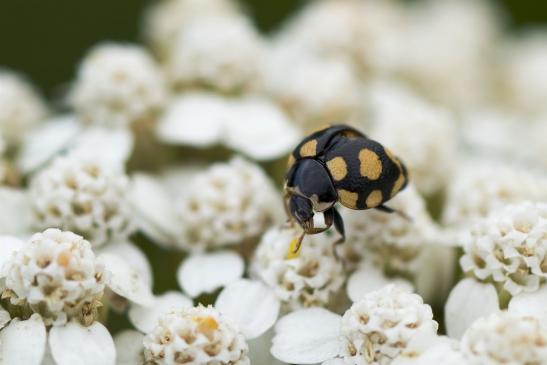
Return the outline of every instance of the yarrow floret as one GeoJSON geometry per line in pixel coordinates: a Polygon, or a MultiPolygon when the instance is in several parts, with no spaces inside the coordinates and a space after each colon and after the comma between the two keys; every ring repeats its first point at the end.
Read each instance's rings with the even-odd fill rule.
{"type": "Polygon", "coordinates": [[[461,350],[466,360],[472,365],[492,365],[503,364],[507,365],[532,364],[543,365],[547,364],[547,328],[537,319],[533,317],[523,317],[506,312],[500,312],[478,320],[465,332],[461,342],[461,350]]]}
{"type": "Polygon", "coordinates": [[[472,272],[478,279],[487,280],[503,283],[503,287],[513,296],[523,291],[529,292],[537,290],[540,284],[544,282],[547,277],[547,204],[539,203],[524,202],[519,204],[509,205],[477,223],[469,232],[463,246],[465,252],[460,262],[464,271],[472,272]]]}
{"type": "Polygon", "coordinates": [[[212,16],[198,17],[181,28],[172,51],[166,62],[166,71],[171,81],[176,88],[182,88],[195,86],[202,87],[212,87],[223,92],[231,92],[250,89],[256,81],[263,50],[262,41],[250,22],[242,16],[210,15],[212,16]],[[225,50],[231,48],[231,53],[225,50]]]}
{"type": "Polygon", "coordinates": [[[46,106],[32,87],[21,77],[14,73],[0,69],[0,133],[5,139],[8,145],[13,145],[20,141],[21,137],[39,122],[46,114],[46,106]]]}
{"type": "Polygon", "coordinates": [[[359,301],[353,304],[342,317],[341,331],[342,341],[342,356],[346,364],[358,365],[363,364],[383,365],[388,364],[400,354],[412,338],[423,330],[433,333],[437,332],[438,324],[433,319],[432,307],[424,303],[419,295],[410,293],[393,285],[389,285],[380,290],[367,294],[359,301]]]}
{"type": "Polygon", "coordinates": [[[167,96],[165,80],[157,65],[145,49],[135,45],[107,43],[93,47],[83,61],[78,72],[78,77],[75,83],[69,100],[84,122],[120,126],[125,126],[132,122],[154,116],[166,102],[167,96]]]}
{"type": "Polygon", "coordinates": [[[255,165],[240,158],[234,158],[230,162],[214,164],[207,170],[194,176],[183,196],[177,205],[177,209],[180,221],[183,225],[183,237],[180,241],[181,248],[200,251],[206,249],[241,243],[248,239],[256,238],[260,234],[276,220],[280,213],[279,198],[270,180],[260,168],[255,165]]]}
{"type": "Polygon", "coordinates": [[[465,226],[473,223],[477,220],[486,217],[493,211],[501,208],[508,204],[516,203],[528,200],[533,201],[542,201],[547,199],[547,179],[521,168],[511,166],[479,164],[464,164],[455,174],[448,190],[443,216],[443,220],[446,224],[466,227],[465,226]]]}
{"type": "Polygon", "coordinates": [[[178,363],[186,363],[210,365],[247,365],[251,363],[248,357],[248,346],[245,339],[239,330],[236,324],[212,307],[199,306],[191,308],[170,312],[160,317],[157,326],[143,339],[145,359],[148,364],[166,365],[178,363]]]}
{"type": "Polygon", "coordinates": [[[334,256],[333,249],[333,243],[336,238],[324,235],[318,236],[307,236],[298,254],[293,254],[295,248],[292,244],[299,233],[292,229],[286,229],[272,228],[264,234],[256,250],[251,269],[254,275],[275,291],[277,298],[281,300],[287,310],[293,310],[305,307],[322,306],[327,306],[344,284],[343,266],[341,261],[334,256]]]}
{"type": "Polygon", "coordinates": [[[3,271],[5,278],[5,287],[2,298],[9,298],[11,304],[24,307],[28,306],[32,311],[41,315],[45,324],[63,325],[70,319],[75,318],[86,325],[92,324],[97,315],[97,310],[101,305],[100,301],[105,287],[105,274],[103,266],[97,262],[90,243],[82,237],[70,232],[63,231],[56,229],[48,229],[43,232],[33,235],[31,239],[7,261],[3,271]]]}
{"type": "Polygon", "coordinates": [[[111,240],[119,238],[126,238],[133,230],[129,208],[126,199],[126,192],[128,184],[128,179],[123,173],[93,158],[76,155],[70,155],[57,158],[52,164],[32,179],[30,186],[30,194],[32,203],[34,226],[39,229],[50,227],[56,227],[72,231],[83,235],[92,242],[95,247],[103,245],[111,240]]]}
{"type": "Polygon", "coordinates": [[[433,243],[437,229],[426,209],[424,200],[411,184],[391,201],[389,206],[406,215],[410,220],[396,213],[390,214],[374,210],[370,210],[366,212],[345,211],[343,215],[346,226],[347,241],[352,244],[343,246],[344,251],[343,255],[351,262],[358,263],[362,258],[388,272],[395,273],[412,273],[417,269],[418,259],[422,249],[427,244],[433,243]]]}

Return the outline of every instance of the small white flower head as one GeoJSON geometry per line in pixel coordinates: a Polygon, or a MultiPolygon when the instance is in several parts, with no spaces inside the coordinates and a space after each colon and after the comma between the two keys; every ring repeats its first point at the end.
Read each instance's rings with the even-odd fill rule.
{"type": "Polygon", "coordinates": [[[21,137],[40,121],[46,114],[46,106],[34,89],[27,81],[18,75],[12,72],[0,69],[0,134],[5,138],[5,142],[9,145],[13,145],[20,141],[21,137]]]}
{"type": "Polygon", "coordinates": [[[509,365],[532,364],[543,365],[547,364],[547,330],[535,317],[524,317],[506,312],[500,312],[478,320],[467,330],[462,339],[461,350],[470,365],[495,365],[502,364],[509,365]]]}
{"type": "Polygon", "coordinates": [[[82,237],[70,232],[53,229],[48,229],[42,233],[35,234],[21,249],[17,250],[4,266],[5,284],[4,297],[9,297],[12,304],[18,305],[29,306],[31,310],[41,315],[46,324],[64,325],[70,319],[75,318],[87,326],[94,322],[105,285],[105,273],[102,265],[97,262],[89,242],[82,237]]]}
{"type": "Polygon", "coordinates": [[[264,46],[260,37],[248,19],[242,16],[207,16],[196,18],[180,29],[175,45],[166,62],[166,73],[175,88],[180,89],[191,87],[199,87],[212,88],[228,93],[247,90],[253,87],[257,79],[264,46]],[[226,52],[227,48],[231,52],[226,52]]]}
{"type": "Polygon", "coordinates": [[[235,14],[237,10],[236,4],[230,0],[168,0],[154,3],[154,5],[146,12],[144,22],[144,35],[147,41],[158,54],[162,58],[172,52],[178,34],[181,28],[186,24],[196,18],[209,15],[226,15],[235,14]]]}
{"type": "Polygon", "coordinates": [[[406,19],[408,23],[404,30],[403,36],[398,48],[399,53],[398,58],[397,73],[404,79],[413,84],[432,99],[455,108],[463,108],[477,104],[486,98],[487,91],[490,53],[500,32],[500,26],[494,8],[486,1],[464,0],[421,1],[412,5],[406,19]]]}
{"type": "Polygon", "coordinates": [[[243,336],[236,325],[231,320],[224,316],[211,306],[207,307],[200,306],[167,313],[160,318],[158,324],[144,339],[145,357],[146,363],[161,365],[180,363],[229,365],[249,365],[250,361],[248,357],[248,346],[243,336]]]}
{"type": "Polygon", "coordinates": [[[296,230],[288,229],[272,228],[264,234],[255,252],[251,268],[253,275],[258,278],[273,290],[276,296],[283,304],[286,310],[290,311],[306,307],[327,306],[332,303],[333,297],[338,294],[345,281],[342,262],[333,255],[333,243],[336,238],[325,235],[306,236],[298,254],[294,254],[294,240],[300,234],[296,230]]]}
{"type": "Polygon", "coordinates": [[[281,43],[270,52],[272,52],[267,59],[263,71],[263,79],[265,90],[286,109],[295,120],[306,127],[313,127],[323,123],[330,123],[334,120],[349,120],[360,107],[359,98],[360,84],[352,67],[346,62],[336,59],[323,58],[306,51],[297,45],[281,43]],[[314,92],[309,92],[312,87],[314,92]]]}
{"type": "Polygon", "coordinates": [[[528,170],[513,166],[507,166],[482,163],[463,164],[456,172],[450,184],[447,194],[445,206],[443,213],[443,220],[445,224],[464,227],[467,225],[472,224],[478,219],[484,218],[491,212],[501,208],[508,204],[516,203],[528,200],[533,201],[547,201],[547,179],[528,170]]]}
{"type": "Polygon", "coordinates": [[[344,246],[345,251],[342,255],[348,258],[350,262],[358,262],[365,259],[387,272],[393,274],[401,273],[410,274],[417,270],[420,262],[418,259],[423,247],[428,244],[435,243],[437,229],[427,211],[423,199],[411,184],[405,190],[399,193],[394,199],[389,202],[389,206],[407,215],[410,220],[395,213],[391,214],[375,210],[369,210],[365,212],[345,210],[343,214],[346,230],[346,240],[349,244],[344,246]]]}
{"type": "Polygon", "coordinates": [[[372,87],[370,95],[371,112],[374,125],[371,136],[380,141],[402,159],[408,170],[412,180],[420,192],[427,195],[431,195],[443,189],[451,178],[453,168],[456,164],[458,147],[457,143],[455,122],[451,115],[445,110],[427,102],[408,90],[395,85],[380,83],[372,87]]]}
{"type": "Polygon", "coordinates": [[[125,126],[133,122],[153,116],[161,109],[167,98],[166,83],[160,70],[146,50],[136,45],[107,43],[97,45],[90,50],[80,65],[77,78],[69,97],[69,102],[73,106],[84,122],[112,126],[125,126]]]}
{"type": "Polygon", "coordinates": [[[464,243],[464,254],[459,262],[466,273],[470,271],[479,279],[484,281],[489,279],[502,283],[504,287],[512,296],[524,291],[529,292],[536,291],[547,277],[547,204],[525,202],[513,205],[509,205],[478,222],[470,231],[464,243]]]}
{"type": "Polygon", "coordinates": [[[256,238],[280,217],[280,198],[268,177],[259,167],[240,158],[235,158],[228,162],[215,164],[205,171],[194,176],[177,205],[179,220],[183,226],[183,238],[177,243],[184,249],[195,251],[202,251],[208,248],[215,248],[242,243],[246,240],[256,238]]]}
{"type": "Polygon", "coordinates": [[[420,296],[392,285],[389,285],[380,290],[369,293],[347,310],[342,319],[341,329],[342,343],[341,354],[346,364],[359,365],[363,364],[382,365],[388,364],[402,352],[413,338],[425,331],[433,333],[437,332],[438,324],[433,319],[432,307],[424,303],[420,296]]]}
{"type": "Polygon", "coordinates": [[[126,198],[128,179],[123,173],[91,158],[75,154],[67,156],[62,156],[53,161],[51,165],[36,175],[30,183],[30,194],[32,202],[34,226],[39,229],[44,229],[48,227],[56,227],[71,231],[84,236],[91,241],[94,247],[100,246],[112,240],[127,238],[132,231],[131,214],[126,198]]]}
{"type": "Polygon", "coordinates": [[[390,57],[393,53],[393,48],[404,23],[401,10],[398,3],[393,1],[380,1],[328,0],[312,2],[307,6],[282,30],[280,40],[288,42],[293,42],[329,58],[340,58],[354,63],[361,67],[367,68],[385,68],[390,62],[390,57]]]}
{"type": "Polygon", "coordinates": [[[513,40],[505,46],[504,52],[502,56],[501,82],[504,87],[502,90],[507,94],[502,96],[512,105],[523,111],[534,113],[544,113],[547,100],[546,96],[547,92],[547,77],[544,71],[547,60],[547,38],[546,33],[529,33],[527,36],[517,40],[513,40]]]}

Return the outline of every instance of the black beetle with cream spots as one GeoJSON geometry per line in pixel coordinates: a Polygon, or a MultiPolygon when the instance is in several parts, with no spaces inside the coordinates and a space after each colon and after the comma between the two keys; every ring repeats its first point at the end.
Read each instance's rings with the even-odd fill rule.
{"type": "Polygon", "coordinates": [[[402,162],[387,149],[377,142],[369,138],[354,128],[344,125],[334,125],[313,133],[302,140],[292,153],[289,158],[284,190],[285,207],[291,223],[295,220],[304,230],[297,244],[297,251],[304,234],[312,234],[324,231],[334,224],[335,228],[341,235],[340,243],[345,240],[343,220],[334,206],[337,202],[350,209],[361,210],[374,208],[389,213],[396,211],[383,205],[405,187],[408,180],[407,171],[402,162]],[[314,212],[323,212],[326,227],[315,229],[313,221],[314,212]]]}

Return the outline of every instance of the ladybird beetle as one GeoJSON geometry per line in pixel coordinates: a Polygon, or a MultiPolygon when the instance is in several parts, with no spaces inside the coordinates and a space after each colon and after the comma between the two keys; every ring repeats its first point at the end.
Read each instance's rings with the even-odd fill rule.
{"type": "Polygon", "coordinates": [[[342,237],[335,243],[342,243],[345,239],[343,220],[334,206],[337,202],[348,208],[356,210],[375,209],[388,213],[399,213],[406,218],[405,214],[388,207],[383,204],[392,198],[408,184],[408,174],[404,164],[385,147],[353,128],[346,125],[333,125],[317,131],[304,138],[297,146],[289,157],[288,170],[285,177],[284,194],[285,208],[291,225],[295,220],[304,230],[296,245],[295,252],[299,250],[300,245],[305,234],[313,234],[323,232],[333,225],[342,237]],[[325,227],[315,229],[313,220],[314,212],[323,212],[325,227]]]}

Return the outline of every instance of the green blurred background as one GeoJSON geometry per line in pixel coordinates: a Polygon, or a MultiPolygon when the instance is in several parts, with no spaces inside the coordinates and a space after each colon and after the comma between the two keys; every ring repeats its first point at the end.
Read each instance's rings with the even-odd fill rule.
{"type": "MultiPolygon", "coordinates": [[[[105,40],[124,41],[138,41],[140,37],[140,23],[142,12],[153,0],[0,0],[0,65],[19,71],[29,76],[48,97],[54,99],[61,94],[68,81],[73,77],[78,63],[88,48],[97,42],[105,40]]],[[[267,32],[272,30],[306,1],[302,0],[244,0],[248,12],[252,15],[260,29],[267,32]]],[[[517,30],[525,26],[545,25],[547,21],[547,2],[540,0],[495,0],[507,15],[508,26],[517,30]]]]}

